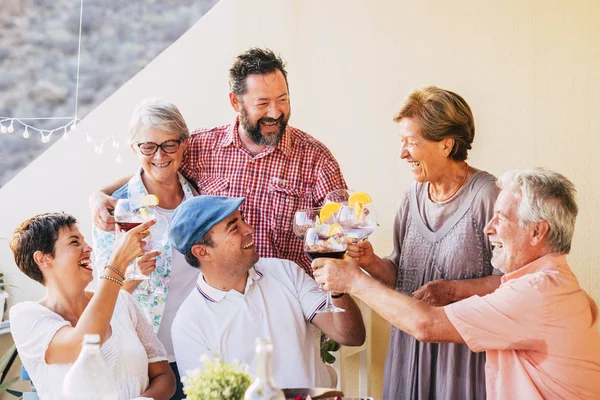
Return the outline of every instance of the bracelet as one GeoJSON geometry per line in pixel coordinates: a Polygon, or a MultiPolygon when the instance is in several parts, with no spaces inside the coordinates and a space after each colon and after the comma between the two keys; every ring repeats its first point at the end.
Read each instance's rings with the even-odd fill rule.
{"type": "Polygon", "coordinates": [[[100,277],[102,279],[106,279],[114,282],[120,284],[118,285],[123,286],[123,281],[122,281],[118,279],[113,277],[106,274],[101,274],[100,277]]]}
{"type": "Polygon", "coordinates": [[[115,268],[109,264],[108,264],[104,266],[104,269],[108,269],[114,272],[123,280],[125,280],[125,275],[115,268]]]}
{"type": "Polygon", "coordinates": [[[345,293],[340,293],[336,295],[333,295],[332,293],[331,297],[335,299],[341,298],[341,297],[345,295],[345,293]]]}

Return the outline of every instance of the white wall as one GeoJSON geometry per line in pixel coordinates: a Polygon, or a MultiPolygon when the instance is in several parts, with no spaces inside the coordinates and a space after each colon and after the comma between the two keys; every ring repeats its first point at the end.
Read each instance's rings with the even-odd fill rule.
{"type": "MultiPolygon", "coordinates": [[[[438,1],[246,0],[223,0],[190,31],[86,118],[79,137],[59,142],[0,191],[0,236],[7,237],[19,221],[40,211],[63,210],[78,216],[85,233],[90,229],[86,198],[89,192],[116,177],[131,172],[135,165],[131,156],[122,164],[115,164],[113,150],[97,157],[82,136],[85,127],[94,137],[115,133],[124,138],[128,117],[135,104],[144,97],[158,95],[176,102],[192,128],[227,123],[234,117],[227,100],[227,70],[234,56],[250,46],[271,47],[287,59],[293,110],[292,124],[314,135],[328,145],[337,157],[352,189],[369,192],[378,204],[381,226],[372,238],[378,251],[385,254],[391,247],[391,221],[400,195],[412,179],[406,165],[399,160],[396,127],[391,120],[403,97],[414,87],[433,84],[459,92],[471,105],[476,119],[477,135],[469,162],[495,174],[517,167],[544,166],[563,173],[574,181],[579,191],[580,214],[570,261],[582,284],[598,302],[600,295],[599,274],[595,273],[600,255],[600,209],[598,205],[600,174],[600,1],[561,1],[507,0],[500,2],[473,0],[438,1]]],[[[374,324],[373,395],[379,396],[388,329],[380,320],[374,324]]],[[[13,301],[40,296],[33,283],[19,277],[4,244],[0,243],[0,264],[20,290],[13,290],[13,301]]]]}

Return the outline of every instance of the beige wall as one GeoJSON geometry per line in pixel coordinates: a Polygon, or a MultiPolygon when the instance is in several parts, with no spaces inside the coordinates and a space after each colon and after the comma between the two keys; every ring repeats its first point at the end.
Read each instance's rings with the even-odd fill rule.
{"type": "MultiPolygon", "coordinates": [[[[114,133],[123,137],[128,116],[134,105],[145,96],[158,95],[175,101],[192,127],[226,123],[234,116],[227,101],[227,69],[235,55],[249,46],[268,46],[280,52],[288,62],[293,109],[292,124],[307,131],[326,143],[337,156],[351,188],[369,192],[377,203],[381,226],[372,238],[378,252],[385,253],[391,248],[391,223],[398,200],[412,178],[406,166],[398,157],[399,143],[392,117],[405,94],[414,88],[431,83],[461,93],[473,107],[478,134],[469,160],[474,166],[498,174],[510,168],[543,166],[559,171],[572,178],[578,188],[581,211],[570,261],[580,281],[596,300],[600,300],[599,274],[595,272],[600,255],[599,237],[600,127],[600,1],[560,1],[415,1],[222,0],[202,21],[90,115],[84,125],[94,137],[114,133]]],[[[114,163],[115,153],[109,148],[103,156],[96,156],[81,135],[55,145],[0,191],[0,236],[7,237],[18,222],[38,211],[63,210],[76,214],[87,233],[90,226],[86,202],[87,193],[116,176],[129,173],[136,163],[128,157],[122,165],[114,163]]],[[[5,244],[0,244],[0,266],[20,289],[12,290],[12,301],[38,297],[42,291],[16,273],[5,244]]],[[[379,320],[373,326],[374,355],[372,372],[373,394],[378,397],[388,332],[387,326],[379,320]]]]}

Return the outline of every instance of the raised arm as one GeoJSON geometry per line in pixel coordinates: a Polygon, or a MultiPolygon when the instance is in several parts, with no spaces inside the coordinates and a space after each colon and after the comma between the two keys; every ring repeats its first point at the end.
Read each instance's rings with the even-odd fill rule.
{"type": "Polygon", "coordinates": [[[357,244],[348,243],[347,248],[347,255],[355,259],[360,266],[367,271],[370,275],[384,284],[391,287],[395,287],[397,276],[397,268],[390,260],[384,259],[376,255],[370,242],[366,241],[362,241],[357,244]]]}
{"type": "Polygon", "coordinates": [[[341,344],[349,346],[359,346],[364,343],[366,335],[366,331],[361,312],[359,308],[350,295],[344,294],[340,298],[332,299],[335,305],[345,310],[345,312],[327,313],[318,313],[313,319],[312,323],[332,339],[341,344]]]}
{"type": "Polygon", "coordinates": [[[115,182],[100,189],[100,191],[94,192],[89,196],[88,202],[93,221],[98,228],[104,231],[112,231],[115,227],[115,221],[113,216],[109,212],[109,210],[113,210],[117,200],[109,196],[119,188],[126,184],[131,179],[131,175],[127,177],[119,178],[115,182]]]}
{"type": "MultiPolygon", "coordinates": [[[[81,351],[82,342],[84,334],[99,334],[103,343],[107,339],[109,323],[112,317],[121,286],[112,280],[102,279],[98,283],[97,290],[81,315],[75,326],[65,326],[57,331],[45,352],[45,361],[49,364],[65,364],[74,362],[81,351]]],[[[124,274],[128,264],[143,253],[143,232],[155,223],[153,219],[129,231],[119,245],[109,263],[112,267],[124,274]]],[[[105,268],[104,273],[117,280],[122,280],[116,272],[105,268]]]]}
{"type": "Polygon", "coordinates": [[[350,293],[365,302],[368,306],[393,325],[423,342],[450,342],[463,343],[464,341],[447,317],[443,308],[430,306],[420,301],[402,294],[360,271],[357,262],[350,257],[343,260],[318,259],[313,262],[315,269],[315,278],[319,283],[323,283],[325,290],[350,293]]]}
{"type": "Polygon", "coordinates": [[[430,305],[437,306],[443,306],[475,295],[484,296],[493,292],[500,286],[501,280],[501,276],[495,275],[490,275],[486,277],[460,280],[437,280],[429,282],[421,287],[413,293],[413,297],[430,305]]]}

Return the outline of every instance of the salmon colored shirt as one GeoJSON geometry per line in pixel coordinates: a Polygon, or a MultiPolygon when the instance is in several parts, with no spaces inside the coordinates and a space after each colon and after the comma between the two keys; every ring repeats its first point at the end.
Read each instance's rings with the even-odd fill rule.
{"type": "Polygon", "coordinates": [[[600,336],[598,332],[598,306],[582,289],[567,263],[565,255],[545,255],[518,270],[503,276],[501,285],[496,291],[483,297],[475,296],[445,307],[446,315],[473,352],[486,351],[486,388],[488,399],[600,399],[600,336]]]}

